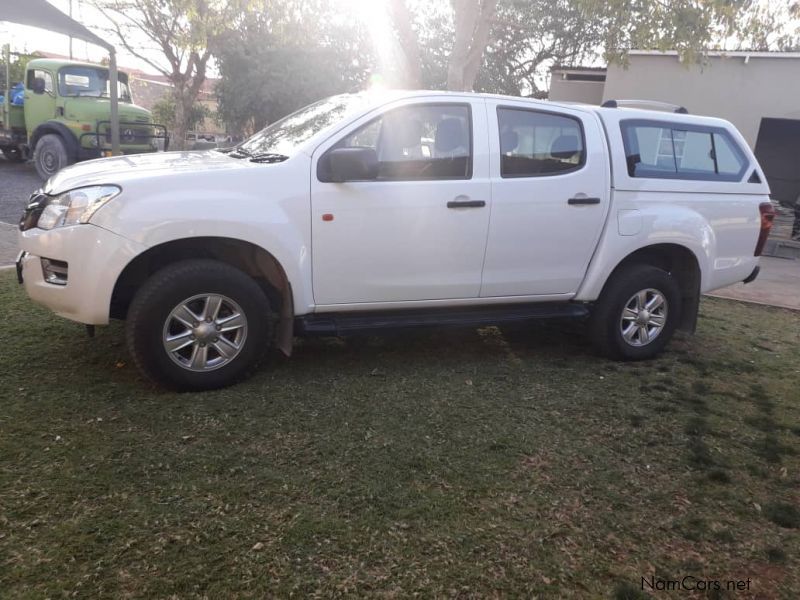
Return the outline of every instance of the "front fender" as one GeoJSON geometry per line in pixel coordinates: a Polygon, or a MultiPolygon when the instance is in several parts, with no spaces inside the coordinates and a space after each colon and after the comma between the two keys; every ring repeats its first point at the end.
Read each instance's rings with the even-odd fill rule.
{"type": "Polygon", "coordinates": [[[287,172],[279,181],[263,179],[267,169],[249,169],[236,173],[236,181],[230,181],[232,173],[198,173],[177,175],[169,178],[144,179],[123,185],[123,192],[96,213],[91,222],[149,249],[167,242],[200,237],[227,238],[247,242],[264,249],[279,262],[291,284],[295,309],[310,311],[312,307],[310,236],[310,204],[307,168],[300,179],[287,172]]]}
{"type": "Polygon", "coordinates": [[[701,275],[701,291],[710,288],[717,242],[713,227],[701,214],[685,206],[670,204],[661,206],[652,205],[632,210],[619,210],[609,219],[584,279],[575,297],[579,301],[593,301],[597,299],[610,275],[623,260],[638,250],[660,244],[673,244],[689,249],[697,260],[701,275]]]}

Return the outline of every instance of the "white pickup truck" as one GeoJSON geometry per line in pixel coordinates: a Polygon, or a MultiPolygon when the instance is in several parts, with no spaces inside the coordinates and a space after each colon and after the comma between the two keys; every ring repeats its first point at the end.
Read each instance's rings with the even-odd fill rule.
{"type": "Polygon", "coordinates": [[[694,332],[700,293],[754,278],[773,214],[765,177],[740,133],[727,121],[673,112],[561,104],[480,94],[409,92],[336,96],[317,102],[264,129],[231,151],[179,152],[100,159],[65,168],[32,197],[20,224],[18,276],[31,298],[66,318],[92,326],[125,318],[129,352],[148,378],[181,391],[225,387],[250,372],[271,345],[289,354],[294,335],[338,335],[356,331],[434,325],[477,325],[551,317],[585,317],[588,335],[607,356],[623,359],[648,359],[662,350],[676,329],[694,332]]]}

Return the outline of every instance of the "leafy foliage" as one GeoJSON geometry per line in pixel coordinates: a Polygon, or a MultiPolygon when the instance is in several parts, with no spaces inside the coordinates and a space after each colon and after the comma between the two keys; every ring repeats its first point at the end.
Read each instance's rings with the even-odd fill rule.
{"type": "MultiPolygon", "coordinates": [[[[154,104],[152,110],[155,122],[165,124],[171,130],[175,128],[175,119],[176,105],[173,93],[167,93],[159,100],[154,104]]],[[[206,105],[196,101],[192,106],[188,114],[186,124],[187,130],[194,130],[201,126],[204,120],[215,116],[212,110],[206,105]]]]}
{"type": "Polygon", "coordinates": [[[254,131],[320,98],[361,88],[367,79],[372,57],[364,32],[359,26],[337,19],[332,5],[326,2],[272,2],[266,0],[238,30],[219,37],[214,46],[221,76],[217,89],[220,118],[233,130],[241,132],[254,131]]]}
{"type": "Polygon", "coordinates": [[[179,150],[183,147],[193,108],[207,75],[208,64],[211,57],[210,46],[215,38],[235,29],[246,15],[249,0],[93,0],[94,4],[108,19],[112,25],[112,30],[126,50],[149,64],[168,79],[172,85],[175,103],[173,135],[179,150]],[[150,43],[148,47],[135,46],[132,40],[143,35],[150,43]]]}
{"type": "MultiPolygon", "coordinates": [[[[22,53],[11,53],[9,80],[12,86],[18,82],[24,81],[26,67],[28,62],[36,56],[22,53]]],[[[7,67],[5,60],[5,55],[0,52],[0,90],[5,86],[6,69],[7,67]]]]}

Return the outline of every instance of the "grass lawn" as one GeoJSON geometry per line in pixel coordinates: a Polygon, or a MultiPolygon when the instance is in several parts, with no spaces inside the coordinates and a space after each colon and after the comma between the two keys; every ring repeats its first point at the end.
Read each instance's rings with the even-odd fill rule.
{"type": "Polygon", "coordinates": [[[677,592],[641,592],[641,577],[751,580],[749,591],[734,597],[798,598],[800,589],[800,314],[705,298],[697,336],[676,338],[665,357],[648,363],[616,364],[593,356],[580,333],[580,324],[544,324],[512,330],[430,331],[383,337],[303,341],[289,360],[276,357],[252,379],[232,389],[203,394],[165,394],[142,381],[128,360],[119,323],[88,339],[81,328],[29,303],[9,271],[0,276],[0,597],[327,597],[340,595],[583,598],[687,597],[677,592]]]}

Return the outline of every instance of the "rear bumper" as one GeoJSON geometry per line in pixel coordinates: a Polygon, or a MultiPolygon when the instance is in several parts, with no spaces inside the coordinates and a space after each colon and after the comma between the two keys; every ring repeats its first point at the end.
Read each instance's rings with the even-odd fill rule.
{"type": "Polygon", "coordinates": [[[19,233],[19,241],[22,252],[17,263],[18,278],[33,301],[46,307],[62,317],[85,324],[100,325],[109,323],[110,301],[116,281],[124,268],[135,256],[144,251],[145,247],[97,226],[88,224],[59,228],[47,231],[36,228],[19,233]],[[42,266],[42,258],[68,263],[67,285],[59,285],[46,281],[42,266]]]}

